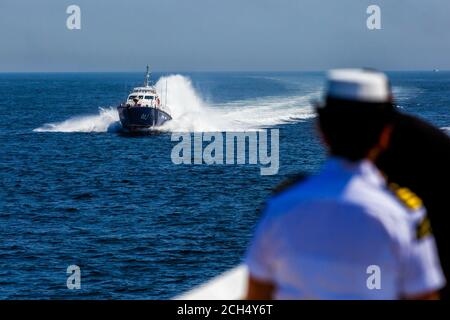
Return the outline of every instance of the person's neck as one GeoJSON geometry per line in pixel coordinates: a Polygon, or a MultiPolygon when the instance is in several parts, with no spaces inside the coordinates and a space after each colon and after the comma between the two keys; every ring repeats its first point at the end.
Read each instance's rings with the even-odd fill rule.
{"type": "Polygon", "coordinates": [[[366,159],[372,162],[372,163],[376,163],[376,161],[379,157],[381,153],[381,149],[377,147],[373,147],[368,153],[366,159]]]}

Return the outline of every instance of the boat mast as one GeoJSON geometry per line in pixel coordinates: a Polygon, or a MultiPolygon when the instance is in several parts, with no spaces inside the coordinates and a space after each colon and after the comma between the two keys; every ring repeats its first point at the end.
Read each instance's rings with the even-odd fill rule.
{"type": "Polygon", "coordinates": [[[150,72],[150,68],[148,64],[146,67],[146,73],[144,81],[144,85],[146,88],[149,84],[150,74],[151,74],[150,72]]]}

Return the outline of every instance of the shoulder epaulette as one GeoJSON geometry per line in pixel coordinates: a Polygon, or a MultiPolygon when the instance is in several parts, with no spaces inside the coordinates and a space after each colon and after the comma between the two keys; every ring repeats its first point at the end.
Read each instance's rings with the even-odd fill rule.
{"type": "Polygon", "coordinates": [[[390,183],[388,186],[389,188],[394,194],[399,201],[410,210],[416,210],[420,209],[423,205],[423,203],[421,199],[413,192],[408,188],[404,187],[400,187],[398,184],[394,183],[390,183]]]}
{"type": "MultiPolygon", "coordinates": [[[[395,195],[399,200],[402,203],[411,211],[415,211],[423,207],[422,200],[413,192],[409,188],[401,187],[395,183],[389,183],[389,188],[395,195]]],[[[426,214],[416,223],[415,237],[418,241],[432,235],[432,230],[430,221],[426,214]]]]}

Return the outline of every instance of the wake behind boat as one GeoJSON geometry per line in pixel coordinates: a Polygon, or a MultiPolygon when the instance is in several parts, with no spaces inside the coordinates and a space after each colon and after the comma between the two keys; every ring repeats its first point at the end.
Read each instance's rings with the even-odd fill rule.
{"type": "Polygon", "coordinates": [[[121,104],[117,108],[119,115],[120,121],[124,129],[131,131],[138,131],[161,126],[167,121],[172,119],[169,109],[166,105],[162,105],[160,98],[154,86],[150,84],[150,75],[149,66],[147,66],[147,70],[144,82],[144,86],[134,88],[132,92],[129,95],[126,102],[121,104]]]}

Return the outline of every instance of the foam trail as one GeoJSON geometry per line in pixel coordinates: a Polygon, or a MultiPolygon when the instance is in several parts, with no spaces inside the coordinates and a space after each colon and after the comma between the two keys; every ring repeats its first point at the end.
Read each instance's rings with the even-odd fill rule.
{"type": "Polygon", "coordinates": [[[120,130],[121,126],[116,108],[111,107],[109,108],[99,108],[99,114],[97,115],[81,116],[73,117],[62,122],[46,124],[33,130],[36,132],[77,132],[112,132],[120,130]]]}
{"type": "MultiPolygon", "coordinates": [[[[167,104],[173,119],[160,128],[164,131],[179,132],[204,132],[256,130],[262,128],[290,122],[297,122],[314,116],[310,101],[317,93],[304,96],[278,97],[269,97],[236,101],[212,106],[207,105],[196,92],[189,78],[179,75],[172,75],[160,78],[155,85],[164,106],[166,102],[166,82],[167,84],[167,104]]],[[[120,130],[120,124],[117,111],[114,107],[108,108],[99,108],[99,114],[79,117],[74,117],[59,123],[50,123],[34,130],[38,132],[108,132],[120,130]]]]}
{"type": "Polygon", "coordinates": [[[309,104],[311,98],[317,94],[304,96],[282,97],[271,97],[237,101],[213,106],[209,106],[198,96],[189,79],[180,75],[172,75],[170,76],[161,78],[156,85],[158,92],[162,93],[162,103],[165,104],[165,90],[167,81],[168,94],[167,103],[171,111],[173,119],[165,124],[161,129],[176,132],[197,132],[254,130],[264,127],[290,122],[294,122],[313,117],[313,111],[309,104]]]}

